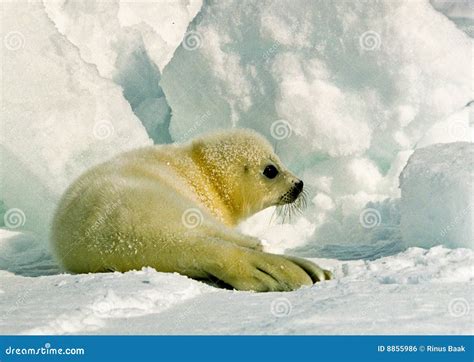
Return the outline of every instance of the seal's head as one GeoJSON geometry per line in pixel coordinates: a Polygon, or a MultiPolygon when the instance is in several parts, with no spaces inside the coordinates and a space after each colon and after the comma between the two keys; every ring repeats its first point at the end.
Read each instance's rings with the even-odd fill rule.
{"type": "Polygon", "coordinates": [[[282,163],[267,140],[257,133],[246,129],[235,129],[206,135],[192,143],[194,157],[198,159],[198,163],[209,178],[209,181],[217,191],[223,201],[231,211],[234,216],[233,224],[237,223],[243,219],[259,211],[271,206],[286,206],[284,210],[290,212],[299,208],[304,203],[303,182],[290,172],[282,163]]]}

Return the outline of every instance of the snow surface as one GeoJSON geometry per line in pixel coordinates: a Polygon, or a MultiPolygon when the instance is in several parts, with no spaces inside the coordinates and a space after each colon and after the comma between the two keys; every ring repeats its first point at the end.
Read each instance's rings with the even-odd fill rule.
{"type": "MultiPolygon", "coordinates": [[[[452,250],[439,246],[429,249],[411,248],[402,253],[372,261],[355,260],[343,262],[331,259],[312,259],[335,273],[335,280],[319,283],[314,286],[287,293],[255,293],[224,290],[175,274],[160,273],[150,268],[124,273],[110,273],[79,275],[59,274],[48,276],[23,276],[0,269],[0,333],[37,334],[423,334],[471,334],[473,330],[473,313],[470,307],[474,301],[472,290],[474,251],[467,249],[452,250]]],[[[31,239],[24,235],[3,231],[0,239],[1,263],[5,254],[26,264],[21,252],[8,254],[8,242],[20,239],[27,244],[31,239]]],[[[35,261],[28,260],[29,266],[35,265],[35,261]]]]}
{"type": "Polygon", "coordinates": [[[473,131],[472,78],[472,3],[439,0],[361,1],[240,2],[182,1],[100,1],[72,2],[63,0],[25,3],[2,2],[2,116],[0,142],[0,212],[5,229],[0,229],[0,333],[188,333],[387,334],[406,333],[431,334],[472,333],[473,271],[472,204],[472,151],[473,131]],[[223,290],[177,275],[159,273],[151,269],[133,272],[86,275],[62,274],[48,247],[49,222],[56,204],[67,185],[87,168],[130,148],[156,143],[183,142],[204,131],[234,126],[254,128],[270,139],[284,162],[304,180],[310,197],[308,209],[288,223],[280,223],[273,209],[264,210],[239,226],[242,231],[263,239],[267,251],[303,255],[334,271],[336,279],[290,293],[261,294],[223,290]],[[432,213],[425,212],[424,201],[432,203],[432,213]]]}

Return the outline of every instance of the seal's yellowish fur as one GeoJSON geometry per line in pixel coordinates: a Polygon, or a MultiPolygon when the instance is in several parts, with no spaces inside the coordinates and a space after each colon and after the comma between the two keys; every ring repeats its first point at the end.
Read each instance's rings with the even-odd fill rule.
{"type": "Polygon", "coordinates": [[[284,167],[265,138],[249,130],[232,130],[206,135],[187,144],[154,146],[127,152],[91,169],[70,186],[61,200],[53,221],[53,244],[57,257],[66,269],[73,272],[127,271],[148,266],[164,272],[177,272],[194,278],[217,279],[237,289],[263,291],[290,290],[330,277],[330,273],[303,259],[263,253],[259,240],[239,233],[232,228],[243,219],[269,206],[282,204],[282,196],[289,193],[299,180],[284,167]],[[262,172],[270,163],[280,171],[275,179],[267,179],[262,172]]]}

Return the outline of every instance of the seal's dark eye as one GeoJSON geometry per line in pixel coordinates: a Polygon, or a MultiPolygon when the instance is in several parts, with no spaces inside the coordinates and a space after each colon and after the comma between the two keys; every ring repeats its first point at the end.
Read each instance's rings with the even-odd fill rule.
{"type": "Polygon", "coordinates": [[[264,170],[263,173],[267,178],[271,179],[275,178],[278,174],[279,173],[276,167],[272,165],[267,165],[264,170]]]}

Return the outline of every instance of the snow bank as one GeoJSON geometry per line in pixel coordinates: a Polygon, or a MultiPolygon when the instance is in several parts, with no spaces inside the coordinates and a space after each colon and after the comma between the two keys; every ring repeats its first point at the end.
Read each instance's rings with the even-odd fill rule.
{"type": "Polygon", "coordinates": [[[194,22],[196,44],[192,47],[184,41],[170,65],[164,72],[162,84],[174,113],[171,128],[173,139],[179,139],[193,125],[196,117],[210,111],[209,119],[196,132],[219,126],[237,125],[255,128],[270,137],[271,124],[280,119],[288,121],[292,129],[291,143],[306,146],[297,151],[319,151],[335,156],[357,154],[368,150],[381,158],[383,150],[395,150],[413,145],[420,136],[420,129],[464,106],[470,99],[470,80],[466,78],[470,68],[470,40],[442,15],[436,12],[427,1],[368,2],[306,2],[282,4],[262,3],[250,7],[247,3],[231,2],[204,5],[200,16],[194,22]],[[389,146],[377,151],[383,142],[389,142],[389,146]],[[436,43],[426,41],[432,38],[438,39],[436,43]]]}
{"type": "Polygon", "coordinates": [[[415,245],[426,247],[441,244],[453,247],[464,247],[473,248],[473,188],[474,152],[474,144],[465,142],[438,144],[416,150],[409,160],[400,177],[401,193],[401,230],[404,241],[409,245],[415,245]]]}
{"type": "Polygon", "coordinates": [[[41,3],[3,3],[2,20],[2,31],[5,47],[2,57],[3,115],[0,151],[2,167],[1,196],[7,207],[4,219],[7,227],[31,230],[46,236],[55,203],[71,181],[86,169],[124,150],[150,144],[147,134],[123,97],[120,87],[100,76],[96,68],[82,60],[76,47],[61,35],[47,16],[41,3]]]}

